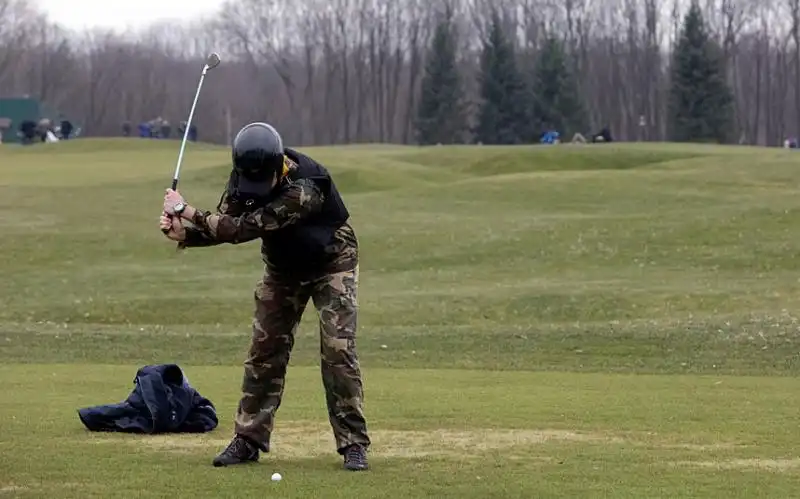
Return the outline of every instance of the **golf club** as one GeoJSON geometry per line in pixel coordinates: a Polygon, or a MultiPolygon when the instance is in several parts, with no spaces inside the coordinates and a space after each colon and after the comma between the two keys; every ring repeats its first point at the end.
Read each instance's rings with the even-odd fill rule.
{"type": "MultiPolygon", "coordinates": [[[[193,117],[205,76],[209,70],[214,68],[220,64],[220,57],[216,52],[212,52],[207,58],[199,82],[194,99],[185,127],[184,134],[182,139],[176,167],[171,186],[172,190],[176,190],[178,183],[182,161],[193,117]]],[[[167,233],[168,232],[165,228],[162,232],[167,233]]]]}

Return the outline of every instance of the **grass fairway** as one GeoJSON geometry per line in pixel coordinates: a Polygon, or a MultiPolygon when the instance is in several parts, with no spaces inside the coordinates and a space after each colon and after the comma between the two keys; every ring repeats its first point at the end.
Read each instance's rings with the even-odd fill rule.
{"type": "MultiPolygon", "coordinates": [[[[365,378],[366,410],[374,443],[369,473],[342,472],[327,422],[320,376],[316,316],[310,306],[299,332],[271,452],[257,465],[215,470],[209,461],[229,440],[249,336],[253,286],[262,273],[257,243],[176,252],[156,227],[161,201],[175,163],[177,142],[85,140],[35,147],[0,146],[0,376],[0,497],[241,497],[251,494],[285,498],[392,498],[701,497],[796,497],[800,486],[800,380],[800,328],[797,317],[800,294],[800,198],[796,193],[800,155],[777,149],[659,145],[420,148],[361,146],[307,149],[331,169],[348,205],[361,242],[360,351],[365,378]],[[77,408],[124,400],[140,365],[169,362],[181,364],[195,387],[217,405],[221,425],[209,434],[143,436],[87,433],[76,415],[77,408]],[[274,470],[285,476],[280,484],[268,481],[274,470]]],[[[180,188],[191,204],[214,210],[227,175],[228,150],[190,143],[180,188]]]]}

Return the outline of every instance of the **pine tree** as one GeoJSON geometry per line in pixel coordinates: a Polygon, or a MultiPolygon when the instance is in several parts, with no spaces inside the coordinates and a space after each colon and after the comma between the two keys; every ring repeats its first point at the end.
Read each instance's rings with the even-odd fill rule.
{"type": "Polygon", "coordinates": [[[461,77],[457,65],[457,38],[452,21],[452,13],[448,10],[437,25],[429,51],[421,86],[421,95],[415,125],[418,143],[425,145],[440,143],[445,144],[460,143],[464,141],[464,135],[467,129],[466,114],[461,77]]]}
{"type": "Polygon", "coordinates": [[[513,44],[505,35],[498,15],[494,13],[490,24],[489,35],[483,45],[479,78],[481,101],[477,115],[477,125],[475,131],[475,139],[485,144],[519,144],[532,139],[527,109],[531,106],[525,82],[518,68],[513,44]]]}
{"type": "Polygon", "coordinates": [[[723,57],[720,47],[708,34],[699,5],[693,0],[689,10],[684,19],[682,32],[672,58],[671,72],[672,76],[669,105],[670,123],[669,129],[671,140],[680,142],[707,141],[726,142],[729,138],[733,125],[733,94],[727,83],[723,57]]]}
{"type": "Polygon", "coordinates": [[[554,36],[550,36],[546,40],[536,59],[533,74],[533,94],[534,98],[533,113],[534,120],[542,131],[547,128],[551,127],[560,132],[563,137],[570,136],[576,132],[585,133],[586,119],[586,110],[578,87],[577,80],[570,67],[569,57],[564,48],[563,44],[554,36]]]}

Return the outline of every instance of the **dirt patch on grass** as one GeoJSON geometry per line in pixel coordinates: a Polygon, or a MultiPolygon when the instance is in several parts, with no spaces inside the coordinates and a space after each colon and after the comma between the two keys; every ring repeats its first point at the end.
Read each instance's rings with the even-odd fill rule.
{"type": "Polygon", "coordinates": [[[750,470],[763,471],[784,472],[794,470],[800,468],[800,459],[775,459],[754,458],[750,459],[739,459],[716,461],[680,461],[673,464],[680,466],[706,468],[718,470],[750,470]]]}
{"type": "Polygon", "coordinates": [[[38,229],[56,226],[58,220],[56,216],[42,214],[32,217],[25,214],[21,211],[12,211],[4,214],[0,214],[0,227],[7,229],[23,229],[27,230],[34,229],[38,229]]]}
{"type": "Polygon", "coordinates": [[[5,485],[0,487],[0,494],[9,494],[17,492],[22,492],[30,489],[27,487],[15,485],[5,485]]]}
{"type": "MultiPolygon", "coordinates": [[[[657,448],[709,452],[738,448],[737,444],[721,442],[709,444],[656,440],[650,435],[617,434],[550,429],[535,430],[527,429],[434,429],[430,430],[374,430],[370,432],[372,440],[371,455],[381,457],[400,457],[411,458],[424,457],[477,458],[486,453],[497,451],[508,451],[509,458],[515,454],[526,454],[534,447],[553,442],[596,444],[619,444],[657,448]]],[[[294,423],[276,427],[271,446],[274,454],[288,458],[311,458],[331,455],[334,450],[334,441],[330,428],[325,424],[294,423]]],[[[142,449],[182,453],[204,452],[214,454],[222,450],[229,442],[231,434],[225,431],[217,431],[212,434],[186,434],[146,436],[130,435],[99,436],[92,439],[97,443],[127,444],[142,449]]],[[[729,464],[734,467],[747,467],[746,461],[729,464]]],[[[689,462],[702,467],[703,463],[689,462]]]]}
{"type": "Polygon", "coordinates": [[[81,488],[83,484],[71,482],[45,483],[37,482],[35,484],[26,486],[15,484],[10,484],[0,485],[0,497],[6,494],[12,495],[26,492],[37,491],[37,492],[41,491],[46,487],[49,491],[50,489],[59,490],[81,488]]]}
{"type": "MultiPolygon", "coordinates": [[[[620,442],[624,440],[600,434],[584,433],[561,430],[530,430],[496,429],[464,430],[437,429],[426,431],[376,430],[371,432],[372,444],[370,452],[372,456],[387,457],[466,457],[499,450],[528,448],[553,441],[594,442],[601,443],[620,442]]],[[[282,457],[297,458],[310,458],[330,455],[334,450],[334,442],[330,429],[321,425],[295,425],[276,428],[271,445],[274,452],[282,457]]],[[[92,439],[98,443],[123,443],[162,451],[193,452],[202,449],[209,452],[219,452],[229,441],[229,434],[221,439],[219,433],[214,436],[206,435],[172,435],[103,437],[92,439]]]]}
{"type": "Polygon", "coordinates": [[[696,451],[700,451],[704,452],[707,451],[730,450],[747,446],[731,443],[702,444],[680,443],[675,443],[673,444],[656,445],[660,448],[669,449],[676,449],[696,451]]]}

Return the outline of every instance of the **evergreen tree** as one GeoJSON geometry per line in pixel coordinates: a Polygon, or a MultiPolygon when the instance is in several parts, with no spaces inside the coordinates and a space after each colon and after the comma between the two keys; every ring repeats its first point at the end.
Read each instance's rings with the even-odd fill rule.
{"type": "Polygon", "coordinates": [[[733,124],[733,94],[727,83],[723,57],[720,47],[708,34],[699,5],[693,0],[689,10],[684,19],[682,33],[673,55],[671,69],[672,77],[669,104],[669,130],[671,140],[683,142],[700,141],[726,142],[729,138],[733,124]]]}
{"type": "Polygon", "coordinates": [[[562,43],[554,36],[549,36],[546,40],[536,59],[533,74],[533,93],[534,99],[533,112],[534,120],[542,132],[547,128],[552,127],[564,137],[571,136],[576,132],[585,133],[586,121],[586,109],[578,87],[577,80],[570,67],[569,57],[562,43]]]}
{"type": "Polygon", "coordinates": [[[474,139],[485,144],[516,144],[525,142],[531,138],[528,108],[530,99],[521,73],[518,68],[513,44],[505,35],[499,16],[494,12],[489,29],[489,34],[483,45],[479,77],[481,101],[477,115],[477,122],[474,139]]]}
{"type": "Polygon", "coordinates": [[[463,142],[467,126],[462,83],[457,64],[457,38],[452,21],[452,13],[448,10],[437,25],[429,51],[421,86],[421,95],[415,125],[418,143],[425,145],[440,143],[447,144],[463,142]]]}

